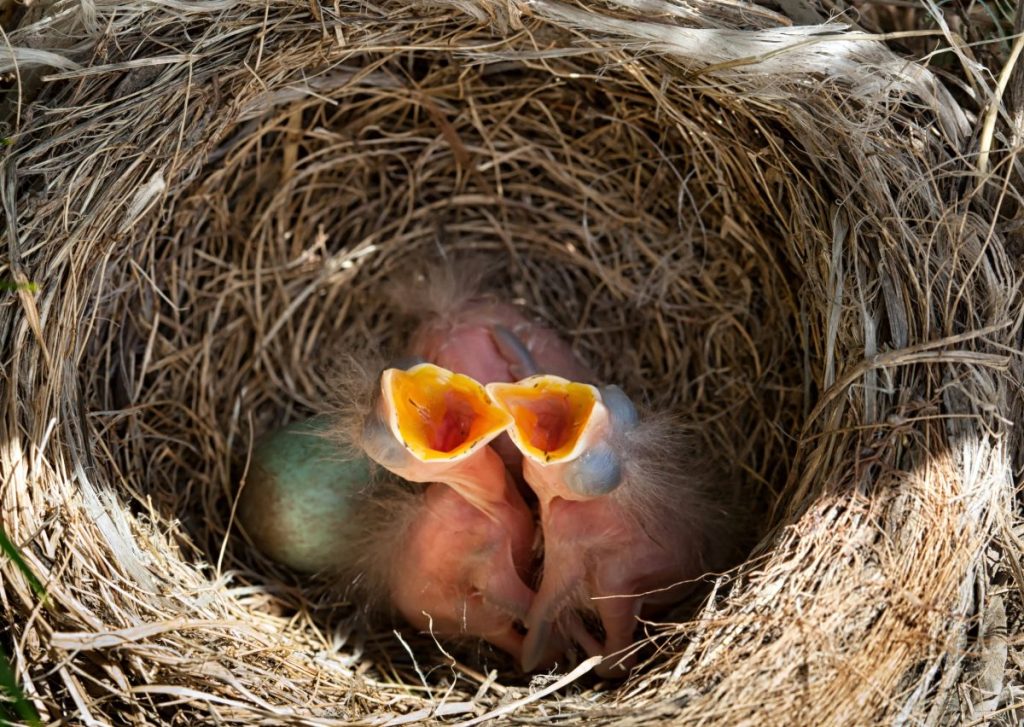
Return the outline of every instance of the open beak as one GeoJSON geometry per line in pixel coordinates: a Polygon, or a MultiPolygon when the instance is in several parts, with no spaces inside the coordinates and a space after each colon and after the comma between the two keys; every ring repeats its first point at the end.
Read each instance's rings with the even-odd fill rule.
{"type": "Polygon", "coordinates": [[[485,387],[473,379],[429,363],[422,363],[405,370],[391,368],[384,371],[381,380],[383,415],[390,431],[417,460],[424,462],[442,461],[456,462],[466,458],[486,445],[511,425],[512,417],[508,412],[495,404],[485,387]]]}
{"type": "Polygon", "coordinates": [[[514,422],[509,432],[512,439],[525,456],[541,464],[550,464],[574,460],[602,439],[608,429],[608,416],[599,392],[594,386],[574,382],[552,375],[533,376],[516,383],[492,383],[486,387],[496,403],[510,415],[514,422]]]}
{"type": "MultiPolygon", "coordinates": [[[[603,398],[600,390],[593,386],[574,382],[552,375],[532,376],[515,384],[491,383],[487,388],[496,403],[507,411],[514,420],[509,432],[513,441],[525,457],[550,473],[541,477],[542,481],[555,482],[557,488],[565,487],[570,492],[584,499],[606,495],[620,486],[623,480],[623,464],[612,442],[613,428],[611,412],[603,398]]],[[[540,486],[540,480],[533,480],[531,486],[540,486]]]]}

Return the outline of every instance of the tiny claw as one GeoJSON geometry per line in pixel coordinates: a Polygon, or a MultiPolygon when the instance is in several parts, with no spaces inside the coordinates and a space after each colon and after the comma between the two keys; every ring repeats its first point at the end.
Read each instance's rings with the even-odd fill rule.
{"type": "Polygon", "coordinates": [[[494,325],[491,329],[491,335],[496,347],[509,366],[509,371],[517,381],[540,373],[540,368],[522,340],[509,329],[501,325],[494,325]]]}
{"type": "Polygon", "coordinates": [[[572,612],[567,612],[561,617],[560,621],[564,632],[584,650],[588,657],[599,656],[604,656],[604,649],[602,644],[588,632],[585,626],[576,614],[572,612]]]}
{"type": "Polygon", "coordinates": [[[617,658],[608,656],[604,657],[603,661],[597,664],[594,670],[595,674],[604,679],[623,679],[627,677],[630,671],[635,665],[637,660],[635,655],[630,655],[617,658]]]}

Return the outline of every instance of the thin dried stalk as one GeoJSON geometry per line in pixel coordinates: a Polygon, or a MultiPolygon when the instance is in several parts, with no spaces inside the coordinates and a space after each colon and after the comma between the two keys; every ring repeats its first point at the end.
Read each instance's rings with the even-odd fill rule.
{"type": "MultiPolygon", "coordinates": [[[[1005,587],[1007,544],[1022,536],[1010,464],[1020,456],[1020,273],[1005,249],[1003,219],[1017,208],[1013,155],[993,142],[985,184],[973,186],[973,120],[928,71],[845,26],[797,27],[765,8],[708,0],[591,2],[456,0],[421,5],[203,0],[63,0],[28,7],[2,56],[21,82],[8,104],[10,137],[0,183],[6,225],[0,277],[19,284],[0,299],[0,465],[3,526],[45,586],[52,608],[40,609],[31,587],[10,562],[0,563],[0,593],[22,685],[45,720],[194,724],[415,722],[494,715],[536,723],[907,724],[974,714],[962,697],[996,681],[974,666],[976,622],[998,596],[1012,625],[1020,600],[1005,587]],[[430,636],[363,626],[338,583],[297,578],[263,559],[229,523],[234,490],[254,435],[319,410],[338,352],[400,345],[409,325],[382,290],[426,261],[470,251],[497,260],[500,290],[567,334],[580,354],[632,394],[685,415],[745,487],[765,523],[748,563],[718,583],[693,620],[651,628],[646,665],[622,686],[544,677],[530,686],[495,653],[473,644],[441,649],[430,636]]],[[[1009,700],[975,700],[1005,712],[1009,700]]]]}

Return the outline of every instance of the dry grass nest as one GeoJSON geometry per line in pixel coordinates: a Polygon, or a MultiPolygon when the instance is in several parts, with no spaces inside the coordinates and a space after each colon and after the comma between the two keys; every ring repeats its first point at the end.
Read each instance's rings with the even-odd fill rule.
{"type": "Polygon", "coordinates": [[[1019,717],[1021,522],[1014,477],[1020,450],[1020,272],[1008,251],[1020,234],[1014,111],[1001,101],[1000,68],[983,69],[966,48],[948,50],[944,79],[845,22],[802,27],[764,6],[706,0],[440,0],[428,4],[238,0],[59,1],[24,7],[0,54],[6,78],[0,314],[0,489],[3,526],[45,588],[43,599],[9,558],[0,563],[3,641],[26,695],[44,719],[97,724],[392,724],[496,718],[534,724],[930,724],[1019,717]],[[330,578],[302,578],[267,561],[240,535],[231,510],[254,436],[320,410],[335,354],[381,339],[395,346],[408,329],[380,292],[383,284],[428,262],[465,252],[499,260],[499,290],[569,337],[578,352],[633,395],[686,416],[746,490],[761,520],[747,562],[718,577],[687,620],[649,626],[645,663],[624,683],[601,683],[581,670],[525,678],[481,645],[446,648],[405,628],[366,629],[330,578]]]}

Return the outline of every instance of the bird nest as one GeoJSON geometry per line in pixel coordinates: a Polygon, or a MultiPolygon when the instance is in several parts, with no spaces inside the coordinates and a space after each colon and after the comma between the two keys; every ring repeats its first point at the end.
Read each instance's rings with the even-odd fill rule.
{"type": "Polygon", "coordinates": [[[972,84],[957,102],[931,72],[843,23],[801,27],[764,7],[723,1],[439,0],[430,4],[230,1],[66,2],[30,6],[6,46],[8,136],[1,191],[4,213],[0,451],[3,526],[43,590],[11,559],[0,564],[6,648],[26,698],[44,719],[116,724],[468,722],[496,716],[536,723],[915,724],[970,719],[1001,707],[1007,614],[1019,600],[1009,578],[1022,529],[1013,508],[1021,281],[1005,250],[1004,217],[1017,206],[999,144],[974,111],[998,105],[977,66],[960,54],[972,84]],[[746,562],[716,578],[685,618],[646,626],[645,660],[625,682],[601,682],[581,666],[528,678],[481,644],[446,645],[396,624],[369,628],[330,577],[299,577],[258,554],[239,531],[233,507],[255,436],[321,410],[338,352],[400,346],[409,324],[380,291],[393,279],[466,252],[498,261],[495,290],[561,332],[600,375],[638,398],[685,415],[743,488],[757,515],[746,562]],[[977,174],[976,150],[992,172],[977,174]]]}

